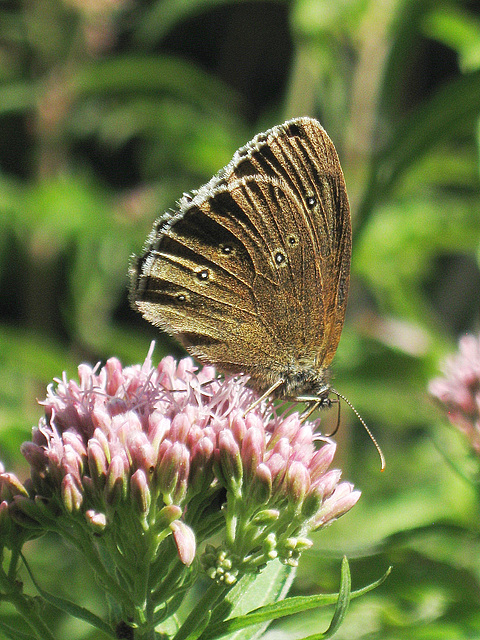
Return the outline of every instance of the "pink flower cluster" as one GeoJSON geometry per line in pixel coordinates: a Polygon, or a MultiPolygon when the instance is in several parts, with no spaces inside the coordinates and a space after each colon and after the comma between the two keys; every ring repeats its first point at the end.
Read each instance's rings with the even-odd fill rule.
{"type": "MultiPolygon", "coordinates": [[[[172,533],[180,560],[188,566],[194,560],[197,543],[207,539],[223,523],[225,534],[220,555],[234,554],[237,570],[256,570],[274,556],[292,564],[309,542],[305,537],[311,531],[330,523],[353,506],[361,494],[349,483],[340,483],[340,471],[330,469],[336,445],[315,435],[312,424],[300,422],[297,414],[278,416],[269,404],[247,411],[256,397],[242,379],[217,380],[212,366],[197,370],[189,358],[177,362],[166,356],[156,368],[150,363],[153,345],[143,365],[123,368],[118,360],[111,357],[102,368],[79,365],[79,382],[64,378],[48,388],[44,417],[33,431],[32,441],[23,444],[22,450],[31,467],[28,496],[15,499],[25,513],[35,514],[31,502],[54,505],[66,517],[88,526],[93,535],[115,535],[115,549],[122,546],[119,540],[124,530],[126,539],[146,537],[153,558],[162,540],[172,533]]],[[[212,576],[222,572],[217,560],[212,576]]]]}
{"type": "Polygon", "coordinates": [[[480,455],[480,336],[466,335],[459,340],[459,352],[447,358],[442,368],[444,375],[431,381],[429,385],[429,392],[446,408],[450,422],[464,433],[468,438],[474,450],[480,455]]]}

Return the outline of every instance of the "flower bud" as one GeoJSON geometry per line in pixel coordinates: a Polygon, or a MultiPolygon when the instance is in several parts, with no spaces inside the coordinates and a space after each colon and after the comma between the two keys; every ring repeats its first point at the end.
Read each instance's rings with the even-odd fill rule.
{"type": "Polygon", "coordinates": [[[153,448],[148,440],[147,436],[142,432],[135,432],[128,440],[128,449],[132,462],[132,467],[135,469],[143,469],[147,477],[151,478],[153,475],[155,464],[155,456],[153,448]]]}
{"type": "MultiPolygon", "coordinates": [[[[93,425],[95,429],[93,436],[101,442],[98,433],[99,432],[103,434],[108,432],[111,429],[112,413],[106,411],[104,407],[97,406],[93,408],[91,415],[91,420],[93,425]]],[[[108,443],[107,448],[108,450],[108,443]]]]}
{"type": "Polygon", "coordinates": [[[189,566],[191,565],[195,557],[196,545],[195,535],[192,529],[180,520],[175,520],[170,524],[170,528],[172,531],[180,560],[184,565],[189,566]]]}
{"type": "Polygon", "coordinates": [[[236,442],[240,444],[242,443],[245,436],[247,430],[246,421],[242,416],[242,412],[237,412],[231,421],[230,430],[234,437],[236,442]]]}
{"type": "Polygon", "coordinates": [[[138,469],[132,476],[130,480],[131,493],[133,501],[135,503],[140,514],[144,515],[148,514],[151,503],[151,494],[145,473],[142,469],[138,469]]]}
{"type": "Polygon", "coordinates": [[[181,518],[182,514],[182,509],[176,505],[167,505],[161,509],[157,516],[156,521],[156,529],[160,531],[170,526],[171,523],[181,518]]]}
{"type": "Polygon", "coordinates": [[[272,492],[276,493],[281,487],[285,477],[286,471],[286,460],[279,454],[275,453],[267,459],[265,463],[270,471],[272,479],[272,492]]]}
{"type": "MultiPolygon", "coordinates": [[[[108,465],[111,461],[112,456],[108,439],[104,432],[101,428],[96,428],[93,435],[93,439],[98,442],[103,452],[108,465]]],[[[111,420],[109,420],[107,433],[111,426],[111,420]]],[[[89,443],[91,439],[90,438],[89,443]]]]}
{"type": "Polygon", "coordinates": [[[61,494],[63,503],[67,511],[71,513],[77,512],[79,511],[83,501],[83,496],[74,478],[71,474],[67,474],[62,480],[61,489],[61,494]]]}
{"type": "Polygon", "coordinates": [[[263,551],[265,556],[272,560],[276,558],[278,554],[277,547],[277,539],[276,535],[272,532],[266,536],[263,542],[263,551]]]}
{"type": "Polygon", "coordinates": [[[86,449],[80,434],[74,433],[70,431],[67,431],[62,434],[62,440],[66,448],[67,444],[70,448],[71,447],[78,457],[81,460],[85,459],[87,454],[86,449]]]}
{"type": "Polygon", "coordinates": [[[192,358],[186,357],[181,359],[178,363],[176,371],[176,376],[181,379],[187,381],[191,379],[191,374],[194,372],[195,368],[192,358]]]}
{"type": "Polygon", "coordinates": [[[327,443],[320,448],[313,456],[309,466],[311,479],[313,484],[322,475],[326,472],[333,460],[336,449],[335,443],[331,442],[332,443],[327,443]]]}
{"type": "Polygon", "coordinates": [[[177,364],[172,356],[166,356],[159,362],[157,366],[158,378],[158,384],[168,389],[173,389],[174,385],[173,381],[177,376],[177,364]]]}
{"type": "Polygon", "coordinates": [[[212,471],[214,446],[210,438],[202,437],[196,444],[192,452],[190,465],[189,488],[192,494],[200,491],[211,483],[213,478],[212,471]]]}
{"type": "Polygon", "coordinates": [[[299,427],[298,424],[298,414],[293,414],[288,416],[276,426],[276,427],[269,442],[269,448],[274,448],[281,439],[285,439],[288,444],[291,441],[297,432],[299,427]]]}
{"type": "Polygon", "coordinates": [[[359,499],[361,492],[353,490],[353,485],[349,483],[345,482],[339,485],[328,499],[323,503],[322,507],[314,521],[315,528],[329,524],[352,508],[359,499]]]}
{"type": "Polygon", "coordinates": [[[241,446],[241,456],[244,470],[249,479],[252,477],[256,470],[258,465],[263,461],[265,450],[265,442],[264,429],[253,426],[247,430],[241,446]]]}
{"type": "Polygon", "coordinates": [[[5,540],[7,539],[11,532],[13,527],[13,523],[9,511],[9,505],[4,499],[0,504],[0,549],[3,545],[5,540]]]}
{"type": "Polygon", "coordinates": [[[177,504],[178,497],[182,492],[189,473],[189,453],[184,444],[176,442],[167,449],[160,463],[158,474],[158,486],[165,499],[169,502],[173,501],[177,504]],[[173,494],[176,494],[177,500],[173,500],[173,494]]]}
{"type": "Polygon", "coordinates": [[[314,485],[317,490],[322,493],[324,499],[328,498],[337,486],[341,476],[341,471],[334,469],[326,472],[314,485]]]}
{"type": "Polygon", "coordinates": [[[107,525],[107,519],[105,514],[97,512],[91,509],[86,511],[85,515],[87,523],[88,523],[95,533],[99,533],[103,532],[107,525]]]}
{"type": "Polygon", "coordinates": [[[257,526],[262,526],[269,525],[276,521],[280,516],[280,512],[276,509],[265,509],[265,510],[258,512],[251,521],[257,526]]]}
{"type": "Polygon", "coordinates": [[[73,448],[69,445],[65,445],[64,450],[62,462],[61,466],[64,474],[67,475],[71,475],[79,484],[81,481],[81,477],[83,473],[83,462],[81,458],[73,448]]]}
{"type": "Polygon", "coordinates": [[[321,490],[314,486],[308,493],[305,498],[302,505],[301,509],[301,513],[305,520],[308,520],[314,516],[317,512],[321,506],[323,498],[323,494],[321,490]]]}
{"type": "Polygon", "coordinates": [[[290,500],[297,505],[301,505],[310,487],[310,478],[307,470],[301,462],[294,461],[290,465],[287,471],[286,482],[286,487],[290,500]]]}
{"type": "Polygon", "coordinates": [[[22,454],[26,459],[29,465],[37,470],[37,471],[42,472],[45,468],[48,462],[48,458],[43,447],[38,445],[33,442],[25,442],[21,445],[20,450],[22,454]]]}
{"type": "Polygon", "coordinates": [[[99,441],[95,438],[91,438],[88,443],[87,454],[89,471],[95,490],[99,492],[104,490],[106,479],[108,468],[108,462],[104,450],[99,441]]]}
{"type": "Polygon", "coordinates": [[[105,499],[110,506],[116,505],[124,495],[124,492],[126,488],[126,480],[125,469],[123,460],[120,455],[115,455],[112,460],[108,468],[105,489],[105,499]]]}
{"type": "Polygon", "coordinates": [[[238,445],[234,440],[233,435],[229,429],[223,429],[218,436],[218,449],[219,453],[218,460],[223,480],[226,488],[231,490],[237,494],[242,481],[243,471],[242,462],[238,445]]]}
{"type": "Polygon", "coordinates": [[[294,456],[296,460],[302,461],[306,460],[310,461],[315,452],[315,448],[313,442],[312,428],[310,424],[303,424],[291,441],[291,446],[294,452],[294,456]]]}
{"type": "Polygon", "coordinates": [[[159,447],[166,434],[170,430],[171,421],[167,418],[164,415],[160,410],[155,410],[148,416],[148,437],[154,451],[158,453],[159,447]]]}
{"type": "Polygon", "coordinates": [[[250,484],[249,499],[253,503],[257,505],[265,504],[270,499],[272,492],[272,475],[268,466],[262,462],[258,466],[252,479],[250,484]]]}
{"type": "Polygon", "coordinates": [[[169,439],[175,442],[186,443],[189,432],[192,424],[186,413],[182,412],[175,415],[172,421],[169,433],[169,439]]]}
{"type": "Polygon", "coordinates": [[[290,537],[285,540],[280,550],[281,557],[284,564],[294,567],[298,567],[298,560],[302,552],[310,548],[313,544],[313,542],[307,538],[299,537],[300,538],[290,537]]]}
{"type": "Polygon", "coordinates": [[[106,361],[105,365],[105,369],[107,376],[106,391],[110,396],[115,396],[119,388],[124,382],[124,375],[122,370],[122,366],[119,360],[115,357],[111,357],[106,361]]]}
{"type": "Polygon", "coordinates": [[[0,476],[0,500],[10,502],[16,495],[27,497],[28,499],[28,493],[25,488],[15,474],[11,473],[2,473],[0,476]]]}

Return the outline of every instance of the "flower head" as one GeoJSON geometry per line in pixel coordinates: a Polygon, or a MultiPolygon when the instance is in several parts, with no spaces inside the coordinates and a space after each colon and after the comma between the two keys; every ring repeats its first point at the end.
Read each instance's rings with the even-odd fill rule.
{"type": "Polygon", "coordinates": [[[474,450],[480,455],[480,336],[466,335],[460,339],[458,353],[447,358],[442,368],[444,375],[431,381],[429,385],[429,392],[434,397],[447,409],[450,422],[464,433],[468,438],[474,450]]]}
{"type": "Polygon", "coordinates": [[[64,377],[48,388],[44,417],[33,431],[32,441],[24,444],[22,450],[31,467],[32,492],[25,498],[24,513],[44,523],[50,513],[49,526],[72,536],[72,523],[76,523],[74,540],[84,549],[86,536],[97,546],[103,544],[113,563],[125,562],[128,555],[165,563],[162,551],[166,538],[174,542],[180,562],[189,567],[194,560],[197,545],[215,534],[221,539],[217,547],[207,546],[201,562],[211,577],[229,584],[240,574],[258,570],[274,557],[295,565],[302,550],[310,546],[309,532],[329,524],[353,506],[360,495],[349,483],[340,483],[340,472],[329,469],[335,450],[335,444],[314,434],[314,424],[302,423],[296,415],[277,415],[268,403],[248,411],[255,397],[242,378],[216,379],[213,367],[196,368],[189,357],[177,363],[168,356],[155,367],[150,363],[153,344],[144,364],[125,368],[113,357],[102,367],[79,366],[79,382],[64,377]]]}

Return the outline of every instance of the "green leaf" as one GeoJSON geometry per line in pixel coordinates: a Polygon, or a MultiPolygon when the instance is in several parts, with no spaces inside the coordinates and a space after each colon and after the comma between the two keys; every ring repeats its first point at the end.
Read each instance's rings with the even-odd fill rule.
{"type": "Polygon", "coordinates": [[[378,153],[373,162],[369,181],[356,218],[358,226],[363,226],[372,208],[388,194],[407,170],[435,145],[456,135],[475,123],[478,117],[478,106],[480,102],[480,71],[475,71],[446,83],[427,100],[409,113],[398,127],[387,145],[378,153]]]}
{"type": "Polygon", "coordinates": [[[398,108],[399,101],[401,101],[409,71],[408,62],[413,59],[419,46],[419,37],[418,28],[428,7],[427,3],[419,0],[400,0],[397,5],[391,30],[391,41],[389,45],[389,51],[384,66],[382,83],[378,93],[378,118],[380,123],[387,121],[395,121],[397,117],[396,112],[398,108]]]}
{"type": "Polygon", "coordinates": [[[462,71],[474,71],[480,67],[480,22],[477,17],[458,7],[450,6],[437,7],[424,18],[423,29],[429,38],[436,39],[456,51],[459,55],[462,71]]]}
{"type": "Polygon", "coordinates": [[[351,594],[351,575],[347,558],[344,556],[342,560],[341,579],[338,599],[333,617],[328,629],[324,634],[314,635],[304,640],[320,640],[320,638],[329,638],[334,635],[344,620],[348,610],[351,594]]]}
{"type": "Polygon", "coordinates": [[[230,87],[220,80],[211,76],[193,64],[173,56],[149,56],[125,55],[106,59],[84,66],[71,81],[71,90],[79,99],[89,95],[108,94],[116,95],[123,94],[137,97],[139,92],[162,92],[177,96],[202,106],[207,112],[229,109],[237,110],[240,106],[239,97],[230,87]]]}
{"type": "MultiPolygon", "coordinates": [[[[227,595],[224,602],[214,610],[211,622],[212,626],[228,618],[244,615],[261,604],[276,602],[283,600],[286,596],[294,579],[296,572],[295,568],[286,566],[279,561],[272,561],[267,566],[258,576],[246,575],[237,583],[227,595]]],[[[271,621],[267,620],[254,628],[242,629],[236,631],[228,636],[228,640],[250,640],[261,636],[271,621]]]]}
{"type": "MultiPolygon", "coordinates": [[[[301,613],[307,610],[336,603],[340,602],[337,606],[338,612],[334,617],[330,626],[336,627],[340,618],[343,620],[349,581],[348,563],[342,565],[341,594],[325,594],[313,596],[298,596],[289,598],[277,603],[260,607],[245,615],[235,617],[213,626],[202,635],[202,640],[211,640],[247,627],[291,615],[301,613]],[[347,570],[348,575],[344,574],[347,570]]],[[[351,593],[349,599],[361,596],[381,585],[390,573],[391,567],[380,579],[369,585],[351,593]]],[[[324,637],[322,634],[319,638],[324,637]]]]}
{"type": "Polygon", "coordinates": [[[8,625],[0,620],[0,629],[6,637],[12,640],[36,640],[35,636],[29,633],[20,631],[18,628],[14,628],[8,625]]]}

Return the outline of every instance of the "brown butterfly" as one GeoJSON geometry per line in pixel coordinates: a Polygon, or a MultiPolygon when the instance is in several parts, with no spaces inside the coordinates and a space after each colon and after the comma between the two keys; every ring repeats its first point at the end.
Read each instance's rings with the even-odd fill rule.
{"type": "Polygon", "coordinates": [[[351,252],[351,222],[344,178],[335,148],[321,125],[314,119],[304,117],[288,121],[256,136],[236,152],[231,162],[202,187],[179,200],[177,212],[165,214],[156,221],[141,257],[134,259],[130,269],[132,305],[149,321],[177,338],[193,356],[225,373],[248,374],[250,386],[263,394],[309,403],[313,408],[330,405],[328,369],[337,348],[344,321],[348,290],[351,252]]]}

